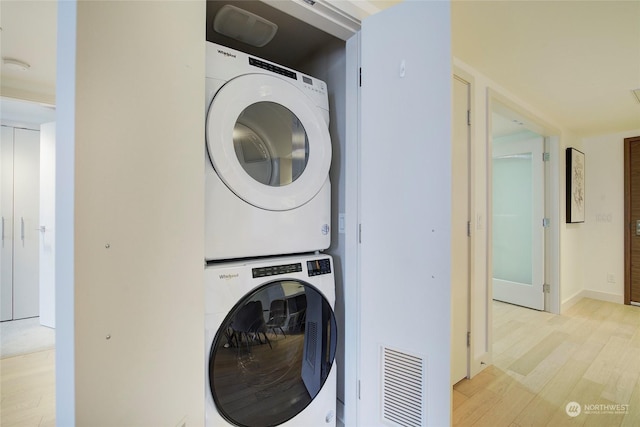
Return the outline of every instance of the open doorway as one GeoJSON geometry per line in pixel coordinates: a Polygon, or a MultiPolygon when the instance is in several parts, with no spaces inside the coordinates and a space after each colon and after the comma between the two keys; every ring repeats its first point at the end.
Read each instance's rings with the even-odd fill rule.
{"type": "Polygon", "coordinates": [[[495,93],[490,92],[489,138],[490,156],[490,190],[491,222],[489,236],[491,298],[496,300],[559,314],[560,303],[559,272],[560,179],[561,156],[559,131],[525,110],[495,93]]]}
{"type": "Polygon", "coordinates": [[[493,279],[493,299],[538,310],[544,310],[543,284],[544,280],[544,137],[525,128],[523,122],[506,117],[495,110],[492,114],[492,173],[493,201],[492,205],[493,279]]]}

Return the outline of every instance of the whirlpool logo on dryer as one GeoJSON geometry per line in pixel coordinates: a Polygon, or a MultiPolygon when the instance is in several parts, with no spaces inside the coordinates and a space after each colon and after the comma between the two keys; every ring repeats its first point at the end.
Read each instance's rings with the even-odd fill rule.
{"type": "Polygon", "coordinates": [[[230,57],[232,58],[236,58],[236,55],[229,52],[224,51],[220,49],[218,49],[217,52],[224,56],[230,57]]]}
{"type": "Polygon", "coordinates": [[[239,274],[237,273],[233,274],[220,274],[219,277],[222,280],[229,280],[234,279],[239,277],[239,274]]]}

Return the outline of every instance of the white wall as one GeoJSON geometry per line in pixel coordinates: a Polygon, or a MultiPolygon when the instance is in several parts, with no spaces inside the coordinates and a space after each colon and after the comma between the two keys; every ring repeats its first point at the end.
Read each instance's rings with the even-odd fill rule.
{"type": "Polygon", "coordinates": [[[204,421],[203,193],[203,171],[205,2],[157,2],[59,2],[61,35],[60,39],[58,94],[58,164],[75,165],[58,173],[58,190],[66,191],[57,210],[58,240],[71,241],[57,247],[57,418],[58,425],[114,426],[119,425],[153,426],[202,425],[204,421]]]}
{"type": "Polygon", "coordinates": [[[624,145],[624,138],[640,135],[640,129],[632,131],[591,137],[583,139],[582,146],[586,161],[585,170],[586,187],[585,200],[586,205],[585,222],[580,225],[583,232],[582,259],[584,275],[584,296],[588,296],[620,303],[624,302],[624,145]],[[609,275],[613,275],[613,282],[609,281],[609,275]]]}
{"type": "Polygon", "coordinates": [[[39,295],[40,301],[40,323],[45,326],[55,328],[55,205],[55,160],[55,140],[56,126],[54,122],[40,125],[40,220],[39,225],[46,228],[40,232],[40,255],[39,259],[40,289],[39,295]]]}
{"type": "Polygon", "coordinates": [[[560,275],[561,293],[560,297],[562,306],[561,312],[566,309],[579,300],[581,292],[584,288],[584,273],[582,253],[584,245],[582,228],[581,224],[566,224],[566,147],[572,147],[582,150],[582,144],[580,138],[574,134],[564,131],[561,142],[560,161],[561,169],[559,178],[560,194],[560,204],[561,208],[560,213],[561,230],[560,253],[560,275]]]}

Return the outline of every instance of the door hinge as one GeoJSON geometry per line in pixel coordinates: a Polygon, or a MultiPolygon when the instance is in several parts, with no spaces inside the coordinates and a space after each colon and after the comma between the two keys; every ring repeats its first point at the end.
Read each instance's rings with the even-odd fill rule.
{"type": "Polygon", "coordinates": [[[471,225],[470,221],[467,221],[467,236],[470,237],[471,235],[471,225]]]}
{"type": "Polygon", "coordinates": [[[550,285],[548,284],[543,284],[543,293],[550,293],[550,285]]]}
{"type": "Polygon", "coordinates": [[[470,347],[470,336],[471,334],[469,330],[467,333],[467,347],[470,347]]]}
{"type": "Polygon", "coordinates": [[[359,87],[363,86],[362,85],[362,70],[363,69],[359,68],[359,87]]]}
{"type": "Polygon", "coordinates": [[[362,228],[361,224],[358,224],[358,243],[362,243],[362,228]]]}
{"type": "Polygon", "coordinates": [[[548,152],[543,152],[542,157],[543,162],[546,162],[550,160],[550,153],[548,152]]]}
{"type": "Polygon", "coordinates": [[[358,380],[357,387],[357,394],[359,401],[361,398],[361,384],[360,380],[358,380]]]}
{"type": "Polygon", "coordinates": [[[543,227],[546,228],[550,227],[551,222],[550,218],[543,218],[542,223],[543,227]]]}
{"type": "Polygon", "coordinates": [[[467,125],[470,126],[471,124],[471,111],[469,110],[467,110],[467,125]]]}

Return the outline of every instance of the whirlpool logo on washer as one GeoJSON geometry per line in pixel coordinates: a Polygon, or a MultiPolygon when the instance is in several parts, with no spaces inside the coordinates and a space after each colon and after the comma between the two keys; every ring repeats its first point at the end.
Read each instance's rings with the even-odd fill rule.
{"type": "Polygon", "coordinates": [[[239,274],[237,273],[233,274],[220,274],[219,277],[222,280],[228,280],[235,279],[239,277],[239,274]]]}
{"type": "Polygon", "coordinates": [[[233,58],[236,58],[236,55],[229,52],[224,51],[220,49],[218,49],[217,52],[222,55],[225,56],[233,58]]]}

